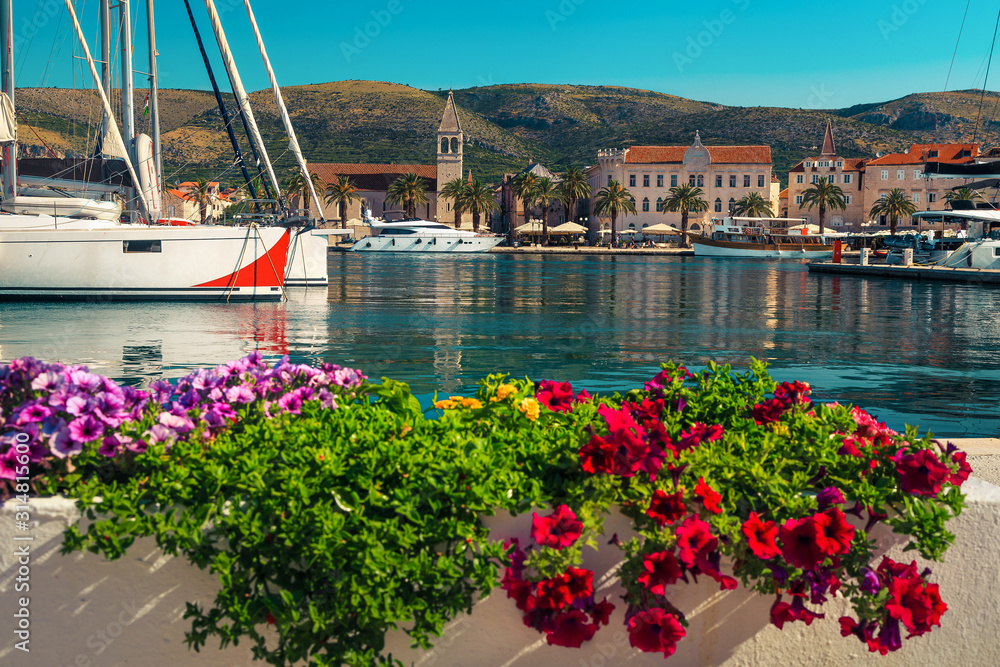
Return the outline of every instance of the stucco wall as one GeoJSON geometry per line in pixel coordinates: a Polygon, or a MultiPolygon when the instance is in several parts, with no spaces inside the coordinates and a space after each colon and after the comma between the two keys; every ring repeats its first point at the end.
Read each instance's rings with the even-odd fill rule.
{"type": "MultiPolygon", "coordinates": [[[[215,589],[214,578],[181,559],[164,557],[148,540],[136,545],[119,561],[109,562],[93,554],[58,555],[62,529],[78,516],[70,502],[56,499],[31,500],[32,525],[28,531],[17,531],[12,502],[0,509],[0,664],[6,666],[203,665],[233,667],[251,664],[246,644],[221,651],[212,643],[200,653],[189,652],[183,641],[185,601],[210,603],[215,589]],[[18,571],[15,536],[31,536],[30,593],[14,592],[18,571]],[[14,649],[15,613],[21,596],[30,597],[30,654],[14,649]]],[[[719,592],[713,581],[677,586],[671,600],[688,615],[692,625],[670,664],[683,665],[793,665],[974,666],[1000,663],[1000,488],[973,477],[967,484],[968,508],[950,525],[958,537],[944,564],[930,564],[949,608],[939,627],[927,636],[904,642],[903,650],[889,657],[871,656],[858,641],[840,638],[837,618],[847,611],[842,601],[832,601],[823,608],[828,617],[808,627],[796,622],[779,631],[767,623],[770,600],[739,591],[719,592]]],[[[622,625],[623,609],[613,574],[615,549],[606,548],[599,555],[589,550],[587,566],[595,569],[595,588],[618,605],[611,624],[580,650],[551,647],[521,624],[518,611],[501,590],[477,604],[473,615],[455,620],[431,652],[410,651],[408,638],[401,633],[389,637],[389,649],[407,664],[460,666],[505,665],[520,667],[598,667],[616,664],[663,665],[662,655],[644,655],[630,648],[622,625]]],[[[530,517],[490,519],[495,537],[528,536],[530,517]]],[[[898,538],[883,530],[878,541],[894,559],[912,558],[901,553],[898,538]]],[[[607,534],[625,533],[625,524],[618,518],[607,525],[607,534]]]]}

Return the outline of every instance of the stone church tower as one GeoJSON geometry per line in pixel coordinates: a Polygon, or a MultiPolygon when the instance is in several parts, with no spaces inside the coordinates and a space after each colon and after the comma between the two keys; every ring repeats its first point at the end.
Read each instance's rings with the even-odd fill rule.
{"type": "MultiPolygon", "coordinates": [[[[439,192],[447,182],[463,177],[463,148],[464,138],[453,97],[453,93],[449,91],[448,97],[441,124],[437,132],[437,144],[438,148],[437,163],[437,188],[439,192]]],[[[453,202],[449,199],[438,197],[436,208],[437,221],[447,224],[452,224],[454,220],[454,214],[450,207],[453,202]]]]}

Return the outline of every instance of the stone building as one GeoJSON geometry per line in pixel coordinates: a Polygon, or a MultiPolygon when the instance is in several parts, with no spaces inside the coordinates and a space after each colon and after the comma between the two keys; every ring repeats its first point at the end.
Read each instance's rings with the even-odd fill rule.
{"type": "Polygon", "coordinates": [[[828,210],[824,225],[834,231],[860,231],[862,223],[868,219],[864,186],[866,160],[839,156],[836,150],[833,134],[832,122],[828,119],[820,155],[806,158],[790,169],[788,191],[788,218],[806,218],[812,224],[818,224],[818,209],[815,205],[810,209],[803,203],[805,191],[824,178],[844,192],[845,210],[828,210]]]}
{"type": "MultiPolygon", "coordinates": [[[[702,232],[711,219],[727,216],[738,200],[751,192],[757,192],[762,198],[771,202],[774,213],[778,214],[780,185],[774,177],[770,146],[703,146],[697,132],[692,146],[637,146],[620,150],[602,150],[598,152],[597,163],[586,171],[593,193],[589,206],[593,210],[598,192],[612,181],[618,181],[632,193],[638,214],[618,219],[618,230],[638,230],[661,222],[680,228],[681,213],[663,213],[663,202],[669,195],[670,189],[684,183],[701,188],[709,205],[707,212],[689,214],[689,230],[696,233],[702,232]]],[[[600,218],[600,229],[609,229],[610,218],[600,218]]]]}
{"type": "MultiPolygon", "coordinates": [[[[417,206],[417,215],[423,219],[454,225],[453,201],[439,196],[440,190],[447,182],[463,176],[463,150],[464,138],[454,101],[453,94],[449,91],[441,123],[436,133],[437,159],[435,164],[312,163],[308,167],[325,183],[333,182],[339,176],[350,176],[356,187],[361,201],[357,199],[348,206],[347,219],[360,221],[362,201],[374,217],[381,218],[387,213],[401,213],[403,209],[399,204],[390,205],[385,202],[389,187],[398,178],[408,173],[416,173],[425,183],[428,202],[417,206]]],[[[337,203],[329,204],[323,201],[323,217],[329,221],[339,221],[339,212],[337,203]]],[[[462,219],[464,227],[471,227],[472,213],[464,213],[462,219]]]]}

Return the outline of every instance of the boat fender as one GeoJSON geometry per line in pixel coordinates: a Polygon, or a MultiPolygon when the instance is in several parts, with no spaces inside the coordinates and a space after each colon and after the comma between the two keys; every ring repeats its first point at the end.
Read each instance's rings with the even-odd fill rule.
{"type": "Polygon", "coordinates": [[[371,243],[369,242],[370,243],[366,243],[366,247],[370,248],[371,247],[371,243]]]}

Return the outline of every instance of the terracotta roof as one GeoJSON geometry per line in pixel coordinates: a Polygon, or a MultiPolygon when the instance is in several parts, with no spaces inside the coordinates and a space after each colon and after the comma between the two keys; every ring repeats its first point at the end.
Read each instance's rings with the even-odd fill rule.
{"type": "MultiPolygon", "coordinates": [[[[713,164],[772,164],[771,146],[704,146],[709,152],[713,164]]],[[[634,146],[629,149],[626,158],[626,164],[681,164],[688,146],[634,146]]]]}
{"type": "Polygon", "coordinates": [[[819,171],[834,168],[816,168],[816,162],[821,159],[826,160],[828,159],[834,162],[838,160],[843,160],[844,164],[842,171],[863,171],[868,161],[863,158],[842,158],[808,157],[789,169],[789,172],[803,172],[807,170],[804,166],[805,161],[809,161],[813,164],[808,171],[819,171]]]}
{"type": "Polygon", "coordinates": [[[787,199],[789,195],[789,188],[784,188],[786,189],[781,190],[779,194],[779,199],[783,199],[781,198],[787,199]]]}
{"type": "Polygon", "coordinates": [[[331,183],[339,176],[350,176],[359,191],[386,191],[389,185],[399,177],[408,173],[415,173],[428,182],[428,191],[433,192],[437,191],[437,165],[388,164],[335,163],[314,163],[309,165],[310,171],[318,175],[324,183],[331,183]]]}
{"type": "Polygon", "coordinates": [[[780,183],[780,179],[774,174],[772,174],[772,177],[771,182],[774,183],[780,183]]]}
{"type": "MultiPolygon", "coordinates": [[[[192,188],[197,187],[197,182],[189,181],[178,184],[178,188],[192,188]]],[[[218,187],[220,183],[218,182],[210,182],[207,184],[211,187],[218,187]]]]}
{"type": "Polygon", "coordinates": [[[912,144],[909,153],[894,153],[885,155],[868,162],[869,166],[892,165],[923,165],[927,160],[948,163],[957,163],[972,162],[979,152],[979,144],[974,143],[952,144],[944,143],[940,144],[912,144]],[[936,157],[929,154],[933,151],[937,151],[936,157]],[[969,155],[963,156],[962,151],[968,151],[969,155]]]}

